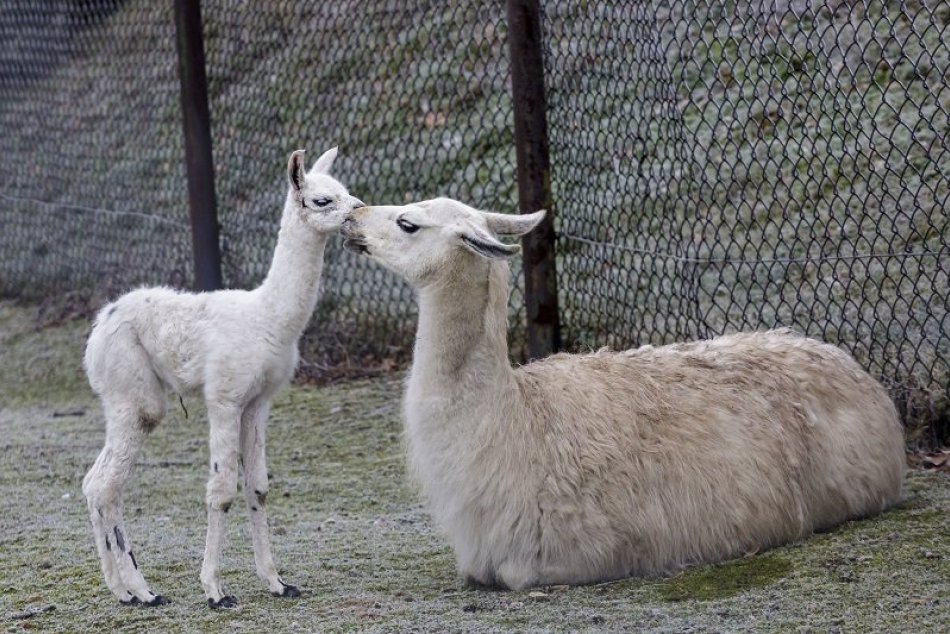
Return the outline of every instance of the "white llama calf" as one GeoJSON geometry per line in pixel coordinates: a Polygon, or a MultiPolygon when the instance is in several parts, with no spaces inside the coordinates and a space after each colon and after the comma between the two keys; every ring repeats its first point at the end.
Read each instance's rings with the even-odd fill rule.
{"type": "Polygon", "coordinates": [[[902,433],[896,411],[885,390],[840,349],[783,330],[726,336],[708,341],[580,355],[559,354],[514,370],[509,364],[506,331],[509,268],[505,259],[520,251],[495,236],[520,236],[534,228],[545,212],[516,216],[480,212],[453,200],[439,199],[410,205],[356,209],[344,223],[345,244],[404,276],[415,288],[419,304],[419,323],[404,409],[410,465],[423,490],[429,510],[454,546],[460,574],[472,582],[518,589],[540,584],[585,583],[634,575],[663,575],[691,564],[718,561],[796,539],[846,520],[880,511],[900,498],[904,466],[902,433]]]}
{"type": "Polygon", "coordinates": [[[236,496],[239,462],[243,464],[245,497],[249,513],[257,572],[275,596],[299,597],[299,590],[281,579],[272,558],[264,504],[268,489],[265,455],[265,430],[271,400],[290,380],[298,361],[297,342],[314,310],[327,240],[337,231],[346,213],[363,204],[348,193],[345,187],[328,174],[338,151],[334,148],[322,155],[306,173],[301,150],[291,154],[288,168],[289,186],[271,269],[261,286],[251,291],[231,290],[194,294],[163,288],[146,288],[133,291],[104,307],[97,317],[86,347],[85,366],[91,386],[101,399],[106,419],[106,444],[83,482],[96,544],[107,586],[125,604],[162,605],[168,600],[150,590],[138,567],[129,533],[123,521],[123,490],[148,434],[166,413],[166,394],[203,388],[210,426],[210,478],[207,487],[208,524],[206,546],[200,578],[211,608],[232,608],[238,603],[224,592],[218,569],[226,514],[236,496]]]}

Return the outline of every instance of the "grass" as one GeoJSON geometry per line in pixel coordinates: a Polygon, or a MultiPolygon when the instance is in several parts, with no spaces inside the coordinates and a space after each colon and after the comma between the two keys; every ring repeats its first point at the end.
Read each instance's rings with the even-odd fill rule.
{"type": "Polygon", "coordinates": [[[126,512],[138,559],[153,588],[174,600],[159,610],[118,606],[101,580],[79,483],[103,442],[100,410],[80,371],[87,322],[79,320],[38,328],[39,308],[0,301],[0,500],[0,631],[218,631],[223,627],[239,631],[451,631],[456,632],[541,631],[831,631],[891,632],[908,628],[937,632],[950,626],[950,530],[945,519],[950,509],[950,477],[945,473],[911,472],[904,503],[882,515],[849,523],[805,541],[719,565],[690,569],[670,579],[635,579],[578,588],[548,587],[528,592],[493,592],[466,588],[456,579],[452,552],[432,526],[405,474],[399,413],[402,373],[316,387],[294,386],[277,398],[270,422],[268,450],[271,489],[268,502],[276,559],[284,577],[306,591],[297,601],[271,598],[257,579],[243,509],[229,515],[223,569],[226,586],[242,603],[236,612],[211,612],[205,605],[197,577],[203,550],[207,428],[200,400],[186,399],[188,418],[177,404],[150,438],[126,493],[126,512]]]}

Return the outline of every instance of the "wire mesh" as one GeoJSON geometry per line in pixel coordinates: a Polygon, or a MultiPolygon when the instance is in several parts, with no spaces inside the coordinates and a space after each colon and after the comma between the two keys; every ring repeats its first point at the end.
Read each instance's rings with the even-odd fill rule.
{"type": "Polygon", "coordinates": [[[950,160],[948,114],[950,110],[950,5],[944,2],[838,2],[832,1],[680,2],[546,2],[554,197],[558,204],[565,339],[578,348],[608,343],[618,347],[784,325],[844,347],[890,387],[908,418],[946,416],[950,374],[948,304],[950,160]]]}
{"type": "Polygon", "coordinates": [[[140,283],[184,284],[190,269],[189,227],[184,202],[184,176],[181,159],[181,127],[174,43],[174,26],[169,3],[131,4],[105,0],[42,2],[12,0],[0,6],[0,294],[38,298],[79,289],[105,296],[140,283]]]}
{"type": "MultiPolygon", "coordinates": [[[[574,351],[608,345],[617,348],[785,325],[845,347],[890,387],[908,417],[947,417],[950,368],[948,307],[950,160],[950,4],[918,0],[871,2],[824,0],[700,1],[556,0],[542,3],[563,341],[574,351]]],[[[284,168],[290,150],[341,147],[336,172],[355,195],[372,203],[397,203],[446,194],[487,209],[510,211],[517,206],[505,11],[497,2],[294,1],[208,0],[202,2],[225,280],[230,287],[252,287],[267,273],[285,191],[284,168]]],[[[135,0],[9,0],[0,10],[0,294],[39,298],[70,292],[105,299],[138,284],[188,285],[191,271],[172,4],[135,0]]],[[[317,370],[382,358],[404,359],[411,344],[415,305],[407,287],[390,274],[333,243],[327,255],[323,295],[303,355],[317,370]]],[[[520,272],[514,270],[511,324],[516,359],[524,342],[520,272]]]]}

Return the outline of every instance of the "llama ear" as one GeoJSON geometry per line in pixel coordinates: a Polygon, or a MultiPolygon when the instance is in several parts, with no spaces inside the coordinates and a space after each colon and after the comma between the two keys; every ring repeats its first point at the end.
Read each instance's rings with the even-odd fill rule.
{"type": "Polygon", "coordinates": [[[295,191],[299,192],[302,188],[304,180],[304,150],[297,150],[291,154],[288,165],[288,180],[295,191]]]}
{"type": "Polygon", "coordinates": [[[491,259],[496,259],[509,258],[519,253],[521,249],[519,245],[511,245],[503,243],[491,236],[481,231],[470,228],[459,236],[465,247],[472,252],[483,257],[491,259]]]}
{"type": "Polygon", "coordinates": [[[546,214],[546,210],[540,210],[530,214],[505,214],[489,212],[481,212],[486,220],[488,228],[497,235],[508,236],[521,236],[529,232],[533,229],[542,221],[546,214]]]}
{"type": "Polygon", "coordinates": [[[329,174],[338,152],[338,147],[333,147],[319,157],[311,168],[311,172],[329,174]]]}

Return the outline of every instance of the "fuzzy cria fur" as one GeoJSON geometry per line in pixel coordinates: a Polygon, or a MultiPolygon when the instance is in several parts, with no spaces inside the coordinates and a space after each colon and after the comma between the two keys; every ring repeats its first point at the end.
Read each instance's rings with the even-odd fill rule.
{"type": "Polygon", "coordinates": [[[123,490],[149,432],[158,424],[167,410],[167,394],[203,390],[210,424],[209,477],[206,496],[208,523],[205,553],[200,578],[211,608],[234,608],[238,602],[223,590],[219,565],[224,529],[224,517],[237,495],[239,464],[243,467],[245,495],[258,574],[275,596],[300,596],[298,589],[282,581],[272,558],[265,510],[268,482],[265,453],[266,424],[272,397],[290,381],[298,360],[297,343],[316,304],[326,242],[338,230],[345,213],[362,204],[328,173],[337,154],[335,147],[320,157],[309,172],[304,171],[302,150],[292,154],[288,167],[289,187],[272,264],[265,281],[255,290],[225,290],[207,293],[188,293],[165,288],[140,288],[121,297],[100,311],[88,340],[84,360],[90,384],[102,401],[106,422],[106,444],[82,483],[106,585],[122,603],[160,605],[168,601],[150,590],[138,567],[123,516],[123,490]]]}
{"type": "Polygon", "coordinates": [[[495,235],[523,235],[540,220],[540,215],[515,217],[486,214],[449,199],[400,206],[357,209],[343,226],[349,248],[366,253],[408,279],[416,289],[420,308],[418,335],[404,402],[409,459],[432,514],[453,544],[460,573],[473,582],[519,589],[540,584],[578,584],[625,577],[666,575],[688,565],[723,560],[801,538],[849,519],[878,512],[900,499],[904,465],[902,430],[895,408],[884,389],[843,350],[783,330],[725,336],[709,341],[580,355],[560,354],[513,370],[508,361],[506,326],[509,269],[504,259],[518,249],[498,242],[495,235]]]}

